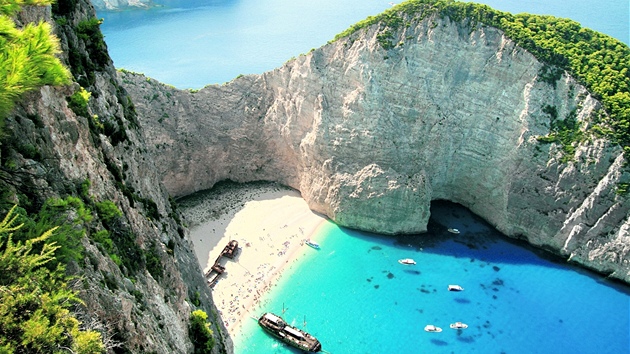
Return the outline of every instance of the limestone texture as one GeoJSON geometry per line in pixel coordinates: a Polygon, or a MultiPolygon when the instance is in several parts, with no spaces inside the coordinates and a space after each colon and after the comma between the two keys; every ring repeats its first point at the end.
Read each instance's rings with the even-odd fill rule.
{"type": "Polygon", "coordinates": [[[198,91],[178,90],[136,73],[119,72],[120,80],[133,99],[149,156],[168,192],[178,197],[209,188],[223,179],[241,182],[261,180],[275,181],[298,189],[312,210],[325,214],[339,225],[385,234],[420,234],[426,230],[431,200],[448,200],[465,206],[510,237],[519,238],[614,278],[630,281],[628,198],[617,193],[618,182],[628,182],[621,148],[589,131],[595,118],[606,114],[597,100],[567,73],[553,83],[540,75],[547,67],[495,28],[450,21],[448,17],[430,16],[422,19],[404,18],[406,25],[393,31],[387,45],[383,45],[382,28],[377,23],[299,57],[268,73],[238,77],[227,84],[208,86],[198,91]],[[557,143],[543,143],[537,139],[549,135],[552,120],[576,119],[585,138],[574,142],[575,154],[569,155],[557,143]]]}

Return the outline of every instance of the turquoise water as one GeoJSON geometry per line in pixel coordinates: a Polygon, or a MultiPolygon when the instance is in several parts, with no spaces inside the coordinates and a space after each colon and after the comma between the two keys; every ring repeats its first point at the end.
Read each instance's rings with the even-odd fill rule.
{"type": "MultiPolygon", "coordinates": [[[[443,202],[434,204],[432,211],[433,217],[428,234],[395,238],[363,233],[340,228],[331,223],[325,226],[318,236],[322,249],[318,251],[305,247],[306,260],[280,280],[278,284],[263,300],[265,304],[259,311],[281,314],[283,307],[285,320],[316,335],[327,352],[336,353],[628,353],[630,346],[629,329],[630,307],[628,289],[561,262],[539,257],[534,251],[508,240],[460,206],[443,202]],[[428,323],[443,328],[442,333],[427,333],[423,329],[428,323]],[[396,261],[401,258],[414,258],[418,264],[405,267],[396,261]],[[449,324],[457,321],[465,322],[469,327],[463,330],[450,329],[449,324]],[[447,286],[454,283],[464,287],[464,292],[448,292],[447,286]],[[458,227],[462,234],[452,235],[446,231],[447,226],[458,227]]],[[[235,337],[236,353],[291,353],[296,351],[283,345],[260,329],[255,321],[250,320],[242,327],[242,333],[235,337]]]]}
{"type": "MultiPolygon", "coordinates": [[[[116,67],[142,73],[179,88],[200,88],[208,84],[223,83],[231,80],[240,74],[259,74],[278,67],[291,58],[322,45],[353,24],[371,15],[376,15],[391,6],[389,0],[264,0],[156,0],[162,7],[145,10],[131,10],[116,12],[99,12],[98,16],[105,19],[101,27],[116,67]]],[[[596,1],[592,0],[486,0],[481,2],[505,11],[545,14],[572,18],[584,26],[606,33],[629,44],[629,0],[596,1]]]]}

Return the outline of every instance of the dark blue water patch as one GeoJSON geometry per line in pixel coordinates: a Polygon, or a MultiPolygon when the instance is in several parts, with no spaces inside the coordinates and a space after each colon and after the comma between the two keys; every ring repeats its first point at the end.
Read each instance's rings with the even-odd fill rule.
{"type": "Polygon", "coordinates": [[[378,246],[375,246],[371,247],[368,251],[369,254],[372,250],[378,251],[382,250],[382,247],[378,246]]]}
{"type": "Polygon", "coordinates": [[[491,267],[493,268],[493,270],[497,272],[500,271],[500,267],[496,266],[491,267]]]}
{"type": "Polygon", "coordinates": [[[488,265],[499,267],[496,263],[517,264],[540,264],[542,260],[547,260],[562,267],[566,266],[566,258],[555,255],[547,251],[532,246],[524,240],[512,239],[503,235],[484,220],[458,204],[440,200],[431,202],[431,217],[427,226],[427,232],[420,235],[409,235],[397,237],[394,245],[404,246],[411,245],[421,249],[425,252],[455,256],[459,258],[468,257],[473,262],[483,256],[483,261],[488,265]],[[455,214],[459,217],[464,217],[474,222],[458,225],[447,225],[444,215],[455,214]],[[455,226],[460,230],[460,234],[452,234],[446,230],[455,226]],[[494,252],[482,252],[500,243],[504,243],[494,252]],[[532,253],[511,251],[510,245],[520,249],[524,248],[532,253]]]}
{"type": "Polygon", "coordinates": [[[475,342],[475,339],[471,336],[460,336],[458,333],[457,339],[458,341],[466,343],[471,343],[475,342]]]}
{"type": "Polygon", "coordinates": [[[431,343],[437,346],[442,346],[440,347],[447,346],[448,344],[448,342],[442,340],[436,339],[431,339],[431,343]]]}
{"type": "Polygon", "coordinates": [[[393,279],[395,276],[393,273],[389,272],[388,271],[387,278],[389,279],[393,279]]]}
{"type": "Polygon", "coordinates": [[[408,269],[404,270],[404,272],[409,274],[416,275],[421,275],[421,271],[415,270],[406,270],[408,269]]]}
{"type": "Polygon", "coordinates": [[[472,302],[468,299],[462,298],[454,298],[454,301],[460,304],[469,304],[472,302]]]}
{"type": "Polygon", "coordinates": [[[416,288],[421,292],[427,294],[436,293],[437,291],[438,290],[429,285],[428,287],[426,284],[422,284],[420,288],[416,288]]]}
{"type": "Polygon", "coordinates": [[[368,282],[372,282],[373,278],[374,277],[369,277],[371,278],[367,278],[366,281],[368,282]]]}
{"type": "Polygon", "coordinates": [[[375,285],[374,286],[375,289],[379,289],[380,285],[377,284],[375,285]]]}

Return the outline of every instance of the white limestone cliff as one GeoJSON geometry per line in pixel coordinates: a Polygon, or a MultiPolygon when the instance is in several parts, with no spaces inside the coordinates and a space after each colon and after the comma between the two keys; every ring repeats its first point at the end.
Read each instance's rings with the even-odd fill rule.
{"type": "Polygon", "coordinates": [[[407,18],[409,25],[393,33],[393,48],[387,50],[378,42],[379,26],[371,26],[291,61],[266,74],[241,77],[223,86],[209,86],[197,92],[181,91],[136,74],[121,72],[121,79],[134,100],[149,150],[170,194],[180,196],[211,187],[218,181],[229,179],[239,182],[262,180],[276,181],[298,189],[311,208],[324,214],[340,225],[384,234],[421,233],[426,230],[431,200],[443,199],[462,204],[509,236],[526,239],[531,243],[616,278],[630,281],[628,230],[630,226],[627,198],[616,193],[618,182],[626,180],[621,149],[594,135],[577,144],[574,158],[566,163],[559,145],[541,143],[536,139],[549,133],[551,117],[543,108],[554,107],[560,120],[574,113],[586,132],[592,118],[603,113],[600,104],[575,80],[566,74],[552,85],[538,76],[544,65],[494,28],[455,23],[435,16],[419,20],[407,18]]]}

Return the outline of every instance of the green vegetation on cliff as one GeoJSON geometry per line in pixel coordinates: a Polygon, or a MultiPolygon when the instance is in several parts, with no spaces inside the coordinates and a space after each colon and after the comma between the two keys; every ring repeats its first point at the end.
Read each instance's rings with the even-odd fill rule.
{"type": "Polygon", "coordinates": [[[10,17],[19,11],[22,5],[49,5],[51,1],[41,0],[11,0],[3,2],[0,8],[0,48],[0,118],[4,118],[12,109],[15,103],[25,93],[45,85],[59,85],[68,84],[70,76],[68,71],[55,56],[59,51],[59,45],[57,40],[51,33],[51,26],[43,21],[38,24],[28,24],[19,30],[10,17]]]}
{"type": "Polygon", "coordinates": [[[203,310],[196,310],[191,313],[190,319],[189,334],[194,350],[194,354],[208,354],[212,353],[212,349],[214,346],[213,332],[210,328],[210,324],[207,322],[208,316],[203,310]]]}
{"type": "MultiPolygon", "coordinates": [[[[500,29],[520,46],[533,54],[542,62],[548,65],[540,74],[540,79],[553,85],[565,70],[587,87],[603,104],[610,117],[610,121],[597,121],[593,128],[599,133],[623,147],[626,156],[630,156],[630,48],[622,42],[603,34],[582,27],[575,21],[555,17],[526,14],[515,15],[495,10],[485,5],[458,2],[453,0],[410,0],[394,7],[377,16],[369,17],[336,36],[335,40],[346,37],[363,28],[380,23],[378,39],[382,47],[387,50],[397,47],[392,42],[395,32],[412,21],[435,15],[469,25],[472,31],[478,25],[495,27],[500,29]]],[[[571,142],[566,139],[552,140],[565,145],[571,142]]]]}
{"type": "Polygon", "coordinates": [[[13,232],[22,228],[23,224],[16,225],[19,216],[14,214],[16,207],[13,207],[0,224],[0,353],[104,353],[105,349],[99,332],[80,329],[80,322],[69,312],[72,305],[81,302],[76,293],[67,286],[68,280],[63,266],[56,261],[55,254],[62,246],[49,240],[58,231],[56,227],[46,231],[40,236],[29,238],[24,241],[16,241],[13,232]]]}

